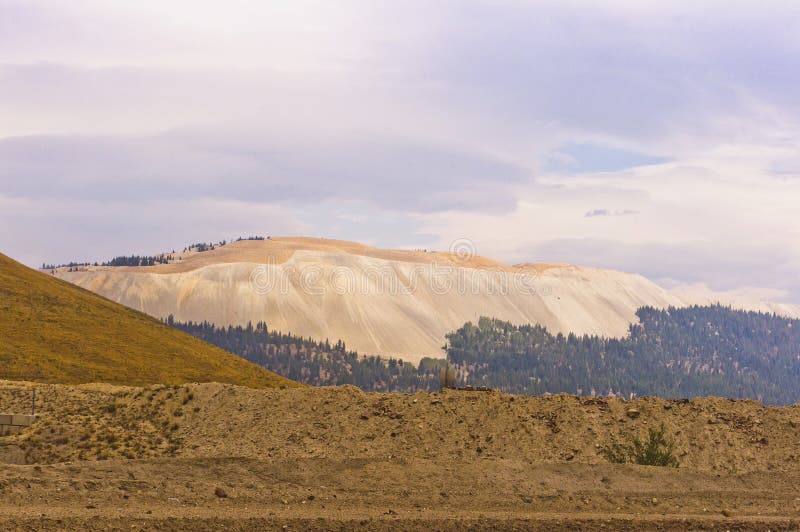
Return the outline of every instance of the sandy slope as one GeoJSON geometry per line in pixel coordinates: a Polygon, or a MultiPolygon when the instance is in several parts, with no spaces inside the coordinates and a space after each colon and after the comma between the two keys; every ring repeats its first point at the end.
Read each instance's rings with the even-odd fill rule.
{"type": "Polygon", "coordinates": [[[668,291],[688,305],[697,305],[722,304],[734,308],[775,314],[791,318],[800,318],[800,305],[773,301],[764,298],[764,294],[751,293],[736,291],[714,291],[701,284],[695,285],[684,285],[672,288],[668,291]]]}
{"type": "Polygon", "coordinates": [[[446,333],[484,314],[517,323],[542,323],[555,332],[589,333],[616,336],[624,335],[636,309],[643,305],[665,306],[682,304],[680,299],[639,275],[600,269],[559,264],[505,265],[484,257],[437,252],[384,250],[347,242],[316,239],[278,238],[268,240],[235,242],[208,252],[181,254],[181,262],[145,268],[91,268],[77,272],[57,271],[58,276],[128,306],[161,318],[173,313],[177,320],[210,321],[220,325],[264,321],[277,330],[318,338],[341,339],[361,353],[393,355],[415,361],[424,356],[441,356],[446,333]]]}
{"type": "MultiPolygon", "coordinates": [[[[454,530],[472,526],[479,530],[579,528],[618,530],[665,529],[795,529],[800,519],[800,445],[796,437],[800,419],[799,406],[769,407],[753,402],[710,398],[676,402],[644,397],[632,402],[566,396],[525,397],[489,392],[390,394],[364,393],[352,387],[260,390],[211,383],[176,387],[123,388],[104,385],[38,386],[41,419],[22,435],[0,438],[0,462],[18,462],[0,467],[0,529],[47,529],[124,530],[279,529],[454,530]],[[608,464],[596,449],[622,430],[638,434],[663,422],[681,463],[679,469],[608,464]],[[642,413],[634,420],[625,414],[633,406],[642,413]],[[215,496],[218,487],[227,497],[215,496]]],[[[26,408],[24,394],[0,394],[4,408],[26,408]]],[[[1,386],[25,387],[8,381],[1,386]]]]}

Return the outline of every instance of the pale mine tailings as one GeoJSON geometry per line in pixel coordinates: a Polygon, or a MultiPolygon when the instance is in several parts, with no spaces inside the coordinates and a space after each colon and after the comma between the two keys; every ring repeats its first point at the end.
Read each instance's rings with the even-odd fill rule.
{"type": "Polygon", "coordinates": [[[528,264],[512,266],[479,256],[463,258],[453,253],[379,249],[351,242],[305,238],[273,238],[266,240],[233,242],[206,252],[175,253],[182,260],[150,267],[88,267],[72,273],[60,268],[56,275],[122,304],[160,318],[172,315],[179,321],[207,321],[224,326],[263,321],[276,330],[319,339],[344,340],[349,347],[365,354],[391,355],[415,362],[424,356],[441,357],[445,334],[484,315],[520,324],[539,323],[555,332],[624,337],[640,306],[684,306],[684,300],[638,274],[562,264],[528,264]]]}

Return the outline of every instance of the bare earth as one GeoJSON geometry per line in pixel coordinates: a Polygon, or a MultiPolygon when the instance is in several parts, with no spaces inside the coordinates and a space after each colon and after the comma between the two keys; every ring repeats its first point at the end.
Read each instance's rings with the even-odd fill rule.
{"type": "Polygon", "coordinates": [[[615,271],[558,264],[507,265],[479,256],[461,257],[452,253],[378,249],[350,242],[296,238],[274,238],[269,240],[233,242],[210,251],[179,254],[180,262],[146,267],[83,267],[77,272],[63,267],[55,275],[114,301],[159,318],[173,315],[177,321],[207,321],[220,325],[266,322],[271,329],[319,339],[341,340],[360,353],[398,357],[416,363],[424,356],[441,357],[446,334],[484,314],[520,324],[539,323],[554,331],[624,336],[639,307],[681,305],[681,301],[642,276],[615,271]]]}
{"type": "MultiPolygon", "coordinates": [[[[773,409],[754,402],[709,398],[677,402],[645,397],[631,402],[571,396],[523,397],[490,392],[449,391],[433,394],[368,394],[351,387],[259,390],[216,384],[199,384],[176,387],[123,388],[103,385],[69,386],[37,385],[41,418],[21,435],[0,438],[0,528],[4,530],[56,529],[115,530],[290,529],[436,530],[465,529],[710,529],[796,529],[800,524],[800,405],[773,409]],[[639,434],[663,421],[680,461],[679,469],[607,464],[596,448],[623,430],[639,434]],[[634,420],[627,413],[632,407],[640,412],[634,420]]],[[[0,391],[0,410],[24,413],[28,407],[27,384],[0,382],[0,387],[15,386],[23,392],[0,391]]]]}
{"type": "Polygon", "coordinates": [[[553,332],[625,336],[639,306],[663,307],[720,301],[744,308],[800,317],[800,306],[748,302],[707,294],[699,298],[673,294],[640,275],[591,267],[544,263],[509,265],[478,255],[443,252],[381,249],[347,241],[307,238],[274,237],[268,240],[233,242],[210,251],[175,253],[175,262],[147,267],[101,267],[59,268],[57,276],[127,306],[162,319],[171,314],[179,321],[207,321],[220,325],[266,322],[272,329],[318,339],[342,340],[360,353],[392,356],[416,363],[424,356],[441,357],[446,334],[483,315],[521,324],[540,323],[553,332]]]}

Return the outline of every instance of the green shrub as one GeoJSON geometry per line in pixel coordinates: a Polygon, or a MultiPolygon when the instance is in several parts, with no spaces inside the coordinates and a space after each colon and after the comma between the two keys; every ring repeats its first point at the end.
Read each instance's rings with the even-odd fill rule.
{"type": "Polygon", "coordinates": [[[622,435],[629,441],[623,442],[612,436],[611,442],[600,449],[600,453],[611,463],[631,463],[642,465],[669,467],[678,467],[678,462],[674,454],[674,444],[665,437],[665,428],[663,424],[657,429],[649,428],[647,439],[643,440],[625,433],[622,435]]]}

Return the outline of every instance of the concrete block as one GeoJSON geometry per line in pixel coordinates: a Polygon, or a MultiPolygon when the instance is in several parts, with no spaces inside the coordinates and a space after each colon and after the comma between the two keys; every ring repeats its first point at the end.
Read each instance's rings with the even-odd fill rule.
{"type": "Polygon", "coordinates": [[[19,433],[22,427],[10,425],[0,425],[0,436],[8,436],[13,435],[19,433]]]}
{"type": "Polygon", "coordinates": [[[0,425],[11,425],[13,416],[10,414],[0,414],[0,425]]]}
{"type": "Polygon", "coordinates": [[[12,420],[12,425],[20,426],[24,426],[26,427],[31,425],[35,420],[35,416],[30,415],[18,414],[14,414],[12,420]]]}

